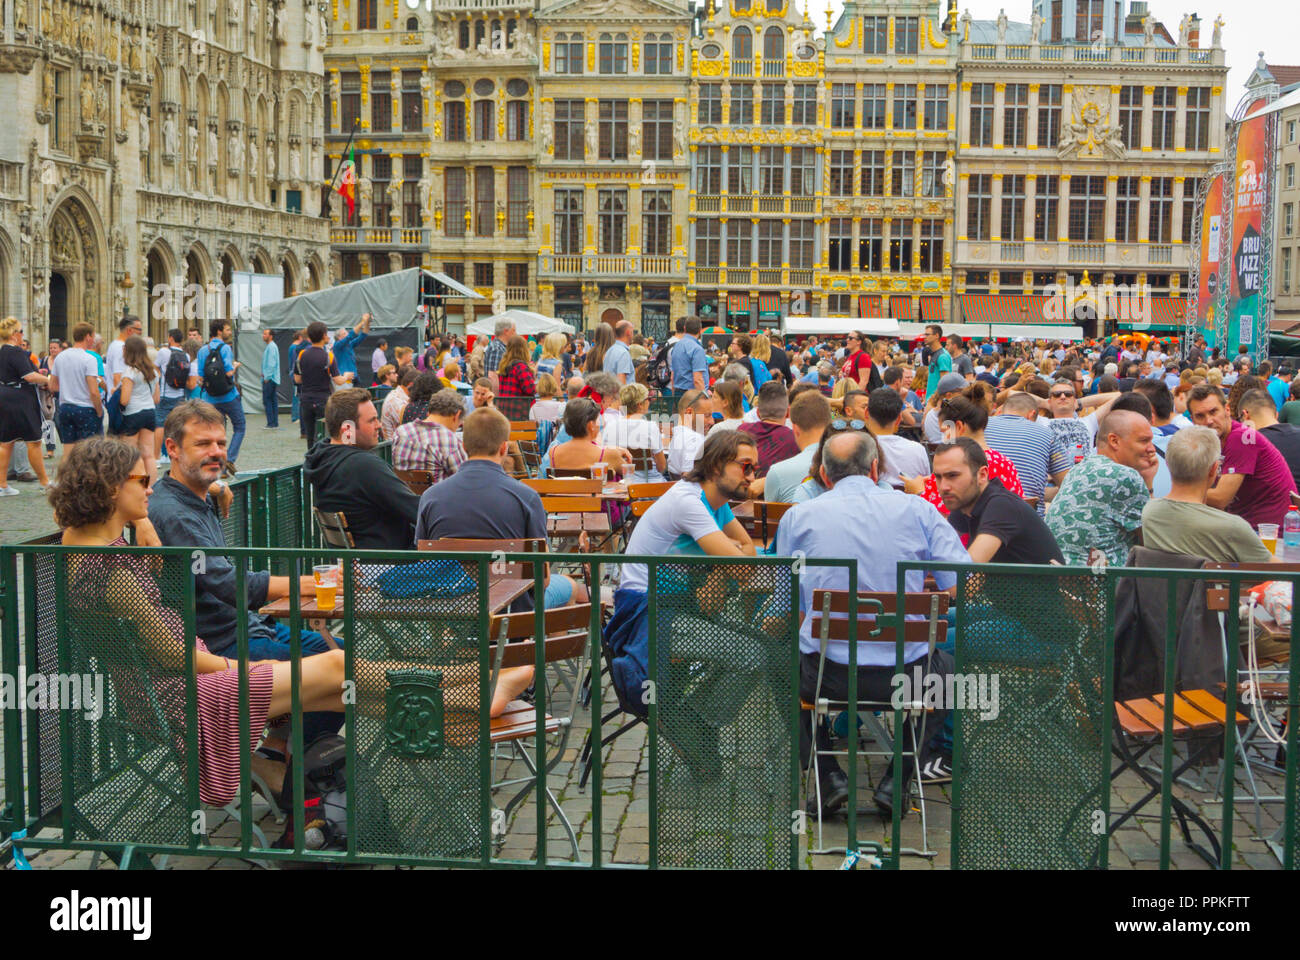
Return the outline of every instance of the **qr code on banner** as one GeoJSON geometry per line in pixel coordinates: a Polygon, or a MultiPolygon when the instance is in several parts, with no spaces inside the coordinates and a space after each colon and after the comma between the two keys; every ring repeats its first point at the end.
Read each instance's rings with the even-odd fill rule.
{"type": "Polygon", "coordinates": [[[1241,315],[1240,322],[1240,341],[1242,345],[1250,345],[1253,340],[1253,328],[1254,318],[1251,314],[1241,315]]]}

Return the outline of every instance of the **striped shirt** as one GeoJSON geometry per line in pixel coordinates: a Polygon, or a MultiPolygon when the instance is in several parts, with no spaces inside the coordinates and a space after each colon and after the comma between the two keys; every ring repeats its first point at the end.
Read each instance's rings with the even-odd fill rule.
{"type": "Polygon", "coordinates": [[[419,420],[399,425],[394,434],[392,452],[394,470],[429,470],[435,483],[451,475],[468,459],[461,441],[454,432],[442,425],[428,420],[419,420]]]}
{"type": "Polygon", "coordinates": [[[1019,415],[1004,414],[990,418],[985,433],[985,440],[989,449],[995,450],[1010,459],[1016,469],[1025,497],[1038,497],[1038,512],[1043,515],[1045,507],[1045,490],[1055,457],[1060,464],[1065,454],[1062,440],[1043,423],[1029,420],[1019,415]]]}

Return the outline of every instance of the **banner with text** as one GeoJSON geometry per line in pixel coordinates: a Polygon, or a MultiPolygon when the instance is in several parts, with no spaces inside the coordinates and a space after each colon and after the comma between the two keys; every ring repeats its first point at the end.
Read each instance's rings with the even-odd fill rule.
{"type": "Polygon", "coordinates": [[[1266,124],[1270,118],[1258,116],[1246,119],[1240,124],[1237,141],[1235,190],[1232,219],[1232,236],[1229,263],[1219,265],[1226,269],[1227,277],[1220,280],[1228,283],[1226,314],[1226,347],[1233,352],[1238,344],[1248,346],[1252,358],[1256,357],[1260,347],[1256,335],[1257,319],[1264,312],[1267,293],[1263,288],[1261,258],[1263,247],[1263,211],[1266,194],[1266,181],[1273,161],[1267,155],[1266,124]]]}

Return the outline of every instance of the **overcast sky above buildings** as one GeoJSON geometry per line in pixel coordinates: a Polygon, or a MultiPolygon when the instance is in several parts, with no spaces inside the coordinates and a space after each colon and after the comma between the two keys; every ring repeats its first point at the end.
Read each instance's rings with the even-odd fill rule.
{"type": "MultiPolygon", "coordinates": [[[[1225,20],[1223,39],[1230,71],[1227,87],[1227,103],[1230,111],[1245,93],[1244,86],[1262,50],[1267,60],[1276,63],[1300,63],[1300,30],[1297,26],[1296,0],[1216,0],[1212,3],[1201,0],[1149,0],[1148,9],[1176,38],[1179,24],[1184,13],[1198,13],[1202,21],[1201,46],[1207,46],[1211,43],[1214,19],[1222,13],[1225,20]]],[[[962,11],[969,9],[973,18],[981,20],[995,20],[1001,8],[1012,22],[1029,23],[1031,8],[1030,0],[959,0],[958,7],[962,11]]],[[[820,27],[825,23],[826,0],[810,0],[809,14],[820,27]]],[[[837,18],[843,3],[836,1],[832,3],[837,18]]],[[[936,10],[946,10],[947,0],[935,3],[936,10]]],[[[1130,8],[1129,0],[1125,0],[1125,13],[1130,8]]]]}

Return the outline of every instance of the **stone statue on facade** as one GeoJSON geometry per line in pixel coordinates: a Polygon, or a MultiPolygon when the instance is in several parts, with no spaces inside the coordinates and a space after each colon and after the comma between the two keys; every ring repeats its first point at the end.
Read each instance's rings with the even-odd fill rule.
{"type": "Polygon", "coordinates": [[[687,149],[687,144],[686,139],[687,135],[685,118],[679,113],[674,122],[674,135],[676,146],[676,153],[680,155],[684,155],[687,149]]]}
{"type": "Polygon", "coordinates": [[[179,152],[179,140],[176,122],[174,116],[166,115],[162,123],[162,133],[164,149],[168,154],[174,155],[179,152]]]}
{"type": "Polygon", "coordinates": [[[228,160],[229,168],[232,173],[238,170],[242,167],[243,155],[244,150],[242,138],[237,135],[231,138],[229,144],[229,153],[228,160]]]}
{"type": "Polygon", "coordinates": [[[599,154],[599,150],[598,125],[594,119],[588,123],[586,129],[586,159],[590,160],[598,158],[599,154]]]}
{"type": "Polygon", "coordinates": [[[196,164],[198,159],[198,132],[196,124],[191,123],[187,125],[187,142],[186,146],[187,160],[189,164],[196,164]]]}
{"type": "Polygon", "coordinates": [[[278,43],[282,45],[286,42],[286,13],[283,6],[281,5],[276,7],[274,15],[274,34],[278,43]]]}
{"type": "Polygon", "coordinates": [[[296,181],[301,179],[301,148],[293,144],[289,151],[289,171],[290,179],[296,181]]]}
{"type": "Polygon", "coordinates": [[[1150,45],[1154,42],[1155,22],[1154,17],[1148,15],[1143,21],[1143,28],[1144,44],[1150,45]]]}
{"type": "Polygon", "coordinates": [[[89,124],[93,122],[95,117],[95,93],[93,84],[89,73],[83,73],[81,78],[80,97],[80,113],[83,124],[89,124]]]}
{"type": "Polygon", "coordinates": [[[260,171],[259,163],[260,155],[258,146],[256,136],[250,136],[248,145],[249,167],[248,167],[250,176],[257,177],[260,171]]]}
{"type": "Polygon", "coordinates": [[[1008,18],[1004,8],[999,11],[996,23],[998,43],[1005,43],[1009,24],[1008,18]]]}
{"type": "Polygon", "coordinates": [[[149,117],[142,109],[138,114],[139,135],[138,135],[140,152],[148,152],[150,148],[150,135],[151,137],[149,117]]]}
{"type": "Polygon", "coordinates": [[[277,172],[276,163],[276,152],[274,143],[268,143],[267,146],[265,162],[266,170],[266,176],[268,180],[274,180],[277,172]]]}
{"type": "Polygon", "coordinates": [[[207,162],[209,167],[214,167],[218,164],[219,150],[219,143],[215,127],[209,126],[207,133],[208,139],[208,151],[207,162]]]}
{"type": "Polygon", "coordinates": [[[1185,14],[1179,24],[1178,45],[1181,47],[1187,46],[1189,41],[1191,19],[1189,14],[1185,14]]]}
{"type": "Polygon", "coordinates": [[[1216,17],[1213,25],[1214,27],[1212,41],[1212,46],[1216,48],[1221,47],[1222,41],[1222,30],[1225,22],[1221,15],[1216,17]]]}
{"type": "Polygon", "coordinates": [[[1031,42],[1035,43],[1040,42],[1042,30],[1045,20],[1039,9],[1035,8],[1031,16],[1031,42]]]}

